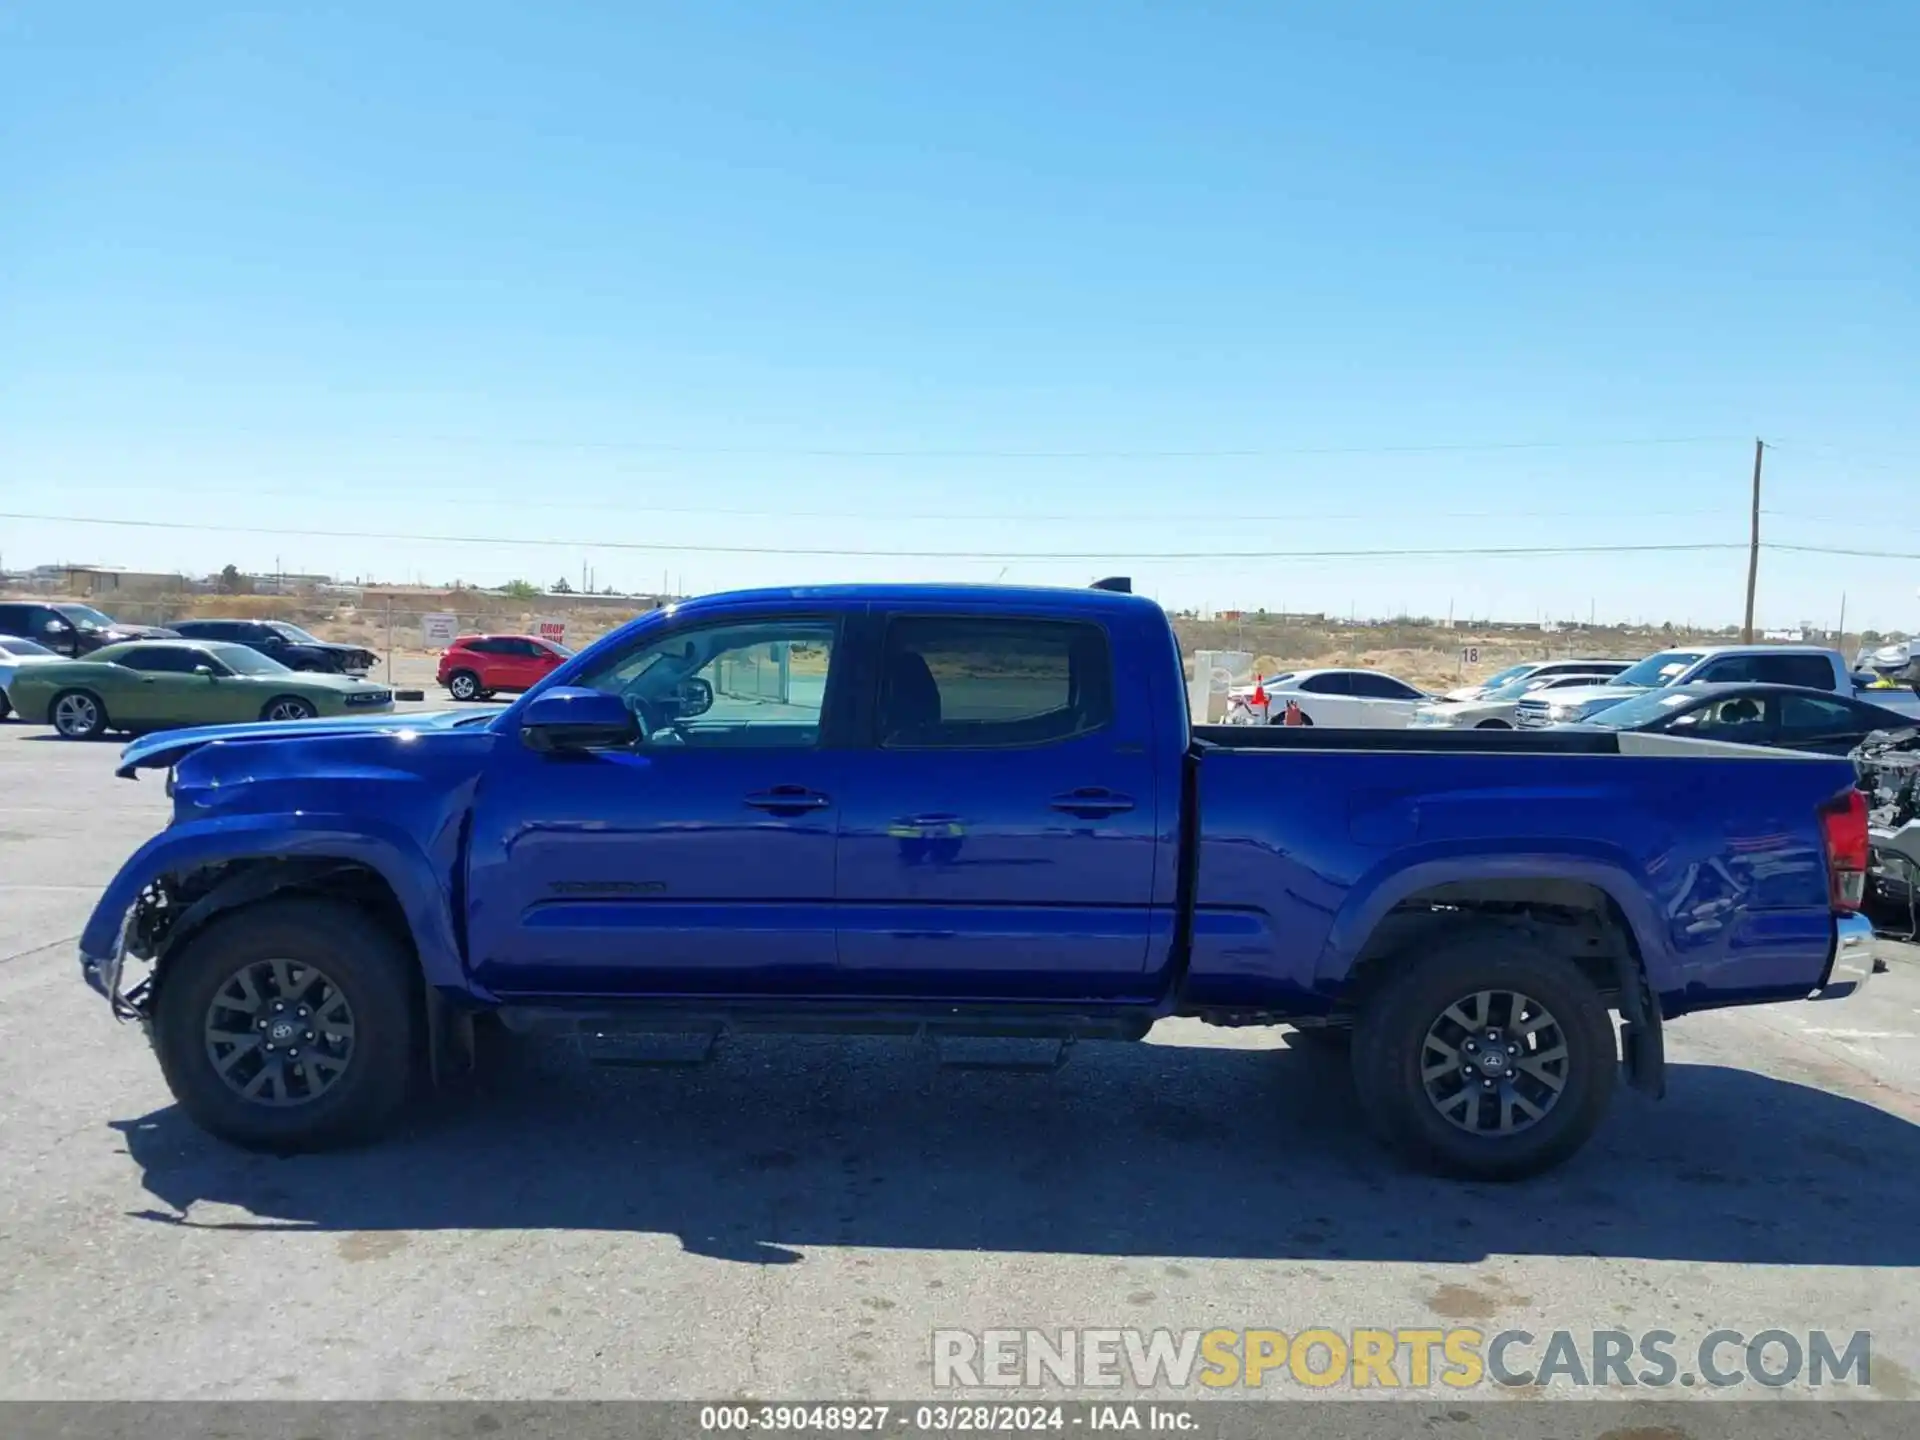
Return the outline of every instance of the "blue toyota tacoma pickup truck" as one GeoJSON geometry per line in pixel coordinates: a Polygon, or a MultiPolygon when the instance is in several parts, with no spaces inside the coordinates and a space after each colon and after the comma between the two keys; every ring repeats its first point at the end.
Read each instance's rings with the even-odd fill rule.
{"type": "Polygon", "coordinates": [[[1366,1115],[1386,1140],[1420,1164],[1458,1176],[1516,1178],[1560,1162],[1593,1134],[1619,1081],[1662,1090],[1662,1023],[1695,1009],[1845,995],[1872,974],[1872,932],[1857,914],[1867,862],[1866,807],[1845,761],[1636,735],[1207,728],[1190,725],[1179,648],[1165,613],[1118,582],[1090,589],[853,586],[731,593],[655,610],[600,641],[505,710],[234,727],[152,736],[126,748],[119,773],[166,769],[174,817],[110,882],[79,944],[86,981],[147,1030],[177,1101],[206,1130],[241,1145],[293,1152],[362,1139],[389,1120],[416,1078],[441,1079],[472,1064],[476,1025],[572,1033],[609,1055],[643,1032],[825,1031],[1076,1040],[1136,1040],[1167,1015],[1231,1026],[1286,1024],[1351,1067],[1366,1115]]]}

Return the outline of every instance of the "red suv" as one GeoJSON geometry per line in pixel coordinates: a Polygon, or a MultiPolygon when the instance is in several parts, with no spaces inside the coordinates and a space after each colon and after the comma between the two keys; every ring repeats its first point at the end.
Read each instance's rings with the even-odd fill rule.
{"type": "Polygon", "coordinates": [[[485,699],[495,691],[525,691],[563,663],[574,653],[565,647],[536,637],[520,635],[472,635],[459,637],[440,657],[437,680],[457,700],[485,699]]]}

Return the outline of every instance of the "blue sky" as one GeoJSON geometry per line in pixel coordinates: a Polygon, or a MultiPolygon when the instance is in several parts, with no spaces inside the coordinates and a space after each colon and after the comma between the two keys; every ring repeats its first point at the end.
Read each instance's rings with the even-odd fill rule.
{"type": "MultiPolygon", "coordinates": [[[[1327,551],[1744,542],[1752,436],[1768,437],[1769,539],[1920,553],[1920,124],[1910,91],[1920,7],[1752,4],[688,5],[0,3],[0,511],[169,522],[167,530],[0,518],[0,558],[214,569],[221,564],[484,582],[569,575],[632,588],[895,577],[1073,581],[1120,570],[1172,604],[1736,620],[1746,560],[1731,551],[1509,558],[1330,556],[1327,551]],[[323,531],[508,538],[503,544],[329,536],[323,531]]],[[[1762,558],[1761,621],[1834,620],[1920,629],[1920,562],[1770,552],[1762,558]]]]}

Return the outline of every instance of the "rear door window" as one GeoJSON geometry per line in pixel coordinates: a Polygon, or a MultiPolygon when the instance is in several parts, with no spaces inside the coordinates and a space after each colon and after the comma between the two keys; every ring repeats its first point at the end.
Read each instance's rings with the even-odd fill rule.
{"type": "Polygon", "coordinates": [[[1304,693],[1327,695],[1349,695],[1353,693],[1353,677],[1345,672],[1334,672],[1310,677],[1301,683],[1299,689],[1304,693]]]}
{"type": "Polygon", "coordinates": [[[1872,727],[1864,714],[1841,702],[1810,696],[1780,696],[1780,727],[1783,738],[1796,741],[1864,732],[1872,727]]]}
{"type": "Polygon", "coordinates": [[[196,666],[210,663],[206,655],[198,651],[157,647],[135,648],[115,662],[123,667],[149,673],[192,673],[196,666]]]}
{"type": "Polygon", "coordinates": [[[1050,744],[1098,731],[1112,722],[1114,707],[1112,668],[1108,638],[1102,626],[1084,622],[955,616],[893,618],[883,640],[877,716],[879,744],[889,748],[1009,748],[1050,744]]]}
{"type": "Polygon", "coordinates": [[[1816,654],[1798,655],[1782,655],[1752,656],[1752,679],[1759,682],[1791,685],[1830,691],[1835,688],[1836,674],[1834,666],[1828,658],[1816,654]]]}
{"type": "Polygon", "coordinates": [[[1376,674],[1355,674],[1349,677],[1354,695],[1361,697],[1408,701],[1415,701],[1423,698],[1419,692],[1389,676],[1376,674]]]}

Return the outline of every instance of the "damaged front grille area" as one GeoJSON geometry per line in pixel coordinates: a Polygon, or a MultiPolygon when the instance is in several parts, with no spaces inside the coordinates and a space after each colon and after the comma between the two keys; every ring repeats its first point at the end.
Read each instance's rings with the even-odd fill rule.
{"type": "Polygon", "coordinates": [[[1853,755],[1859,786],[1868,796],[1870,855],[1868,904],[1879,929],[1910,939],[1920,938],[1920,728],[1884,733],[1869,738],[1853,755]]]}

